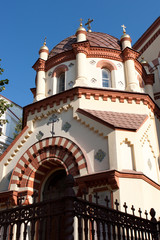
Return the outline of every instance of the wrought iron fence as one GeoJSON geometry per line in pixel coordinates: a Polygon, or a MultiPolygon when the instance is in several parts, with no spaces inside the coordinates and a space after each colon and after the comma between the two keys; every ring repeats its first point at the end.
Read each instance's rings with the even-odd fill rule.
{"type": "MultiPolygon", "coordinates": [[[[80,199],[74,196],[74,192],[72,188],[72,184],[70,184],[65,191],[64,197],[56,200],[54,199],[41,202],[35,202],[37,195],[33,195],[34,199],[34,203],[29,205],[16,207],[4,210],[0,212],[0,240],[68,240],[160,240],[160,222],[156,221],[154,208],[150,210],[151,220],[147,219],[148,214],[146,211],[146,219],[141,217],[141,211],[139,208],[139,217],[134,215],[135,208],[132,206],[133,215],[118,210],[119,203],[115,201],[116,209],[108,208],[108,201],[106,201],[107,205],[106,207],[98,204],[98,202],[92,203],[84,199],[80,199]]],[[[17,201],[21,204],[22,203],[21,198],[17,201]]],[[[125,211],[127,208],[126,203],[124,205],[125,211]]],[[[97,200],[98,196],[96,196],[97,200]]]]}

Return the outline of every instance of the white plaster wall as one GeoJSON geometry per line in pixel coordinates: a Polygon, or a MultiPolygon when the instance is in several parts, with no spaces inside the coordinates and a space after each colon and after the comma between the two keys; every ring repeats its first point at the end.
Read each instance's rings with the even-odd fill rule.
{"type": "Polygon", "coordinates": [[[146,175],[152,179],[156,182],[158,182],[158,177],[156,173],[156,158],[155,158],[151,147],[149,141],[147,141],[147,138],[144,143],[142,148],[143,156],[143,162],[144,170],[143,170],[145,175],[146,175]]]}
{"type": "MultiPolygon", "coordinates": [[[[138,209],[141,208],[144,217],[145,217],[144,213],[146,209],[149,212],[151,208],[154,208],[157,214],[156,215],[157,220],[160,216],[159,201],[160,203],[160,192],[159,190],[143,180],[139,179],[125,178],[119,178],[119,190],[120,210],[124,211],[123,205],[125,201],[126,202],[128,206],[127,212],[132,213],[131,208],[133,204],[136,210],[135,215],[139,216],[138,209]]],[[[115,192],[114,194],[114,200],[115,198],[115,192]]]]}
{"type": "MultiPolygon", "coordinates": [[[[87,58],[87,76],[88,86],[97,88],[101,88],[102,86],[102,77],[101,68],[95,66],[101,60],[106,60],[108,59],[96,58],[87,58]]],[[[125,85],[124,68],[123,63],[113,60],[109,59],[107,60],[111,62],[117,67],[117,70],[114,70],[114,76],[112,79],[112,88],[120,90],[125,90],[125,85]]]]}
{"type": "MultiPolygon", "coordinates": [[[[64,137],[69,139],[78,144],[82,150],[86,155],[89,161],[89,164],[90,172],[95,172],[109,169],[109,164],[108,145],[108,141],[102,137],[90,130],[82,124],[81,124],[73,118],[73,114],[72,109],[71,109],[66,112],[63,112],[59,114],[56,114],[59,119],[59,121],[55,123],[54,132],[55,130],[55,137],[58,136],[64,137]],[[94,158],[96,154],[100,149],[106,153],[104,154],[106,154],[104,158],[101,162],[94,158]],[[62,131],[62,127],[66,122],[70,123],[71,127],[68,132],[62,131]]],[[[47,125],[49,118],[48,119],[44,119],[40,121],[36,121],[35,125],[34,126],[35,130],[34,137],[40,131],[44,133],[43,139],[44,138],[51,137],[51,125],[47,125]]]]}
{"type": "Polygon", "coordinates": [[[160,183],[160,174],[158,164],[159,150],[158,141],[156,135],[156,131],[153,120],[152,118],[146,121],[143,125],[137,132],[121,131],[116,130],[116,140],[117,144],[116,145],[117,149],[116,153],[117,165],[117,169],[121,171],[122,170],[124,169],[125,165],[130,170],[135,170],[141,172],[142,172],[148,177],[154,181],[158,183],[160,183]],[[123,143],[124,142],[129,142],[129,145],[132,146],[133,153],[132,157],[133,161],[132,160],[133,167],[133,169],[129,163],[130,155],[129,151],[127,154],[127,150],[124,154],[123,143]],[[149,158],[151,158],[152,166],[151,170],[149,170],[149,166],[147,162],[149,158]],[[145,148],[144,147],[144,143],[147,138],[149,142],[145,148]],[[124,163],[124,157],[127,162],[124,163]]]}
{"type": "Polygon", "coordinates": [[[75,68],[75,60],[71,60],[73,61],[68,61],[61,64],[55,66],[46,72],[46,97],[52,96],[53,95],[57,93],[57,90],[56,77],[52,77],[52,74],[57,67],[63,65],[63,64],[67,66],[68,67],[68,71],[65,72],[65,80],[66,78],[65,85],[65,90],[72,88],[72,81],[74,85],[74,82],[76,77],[75,68]],[[55,85],[52,83],[55,82],[55,85]]]}
{"type": "Polygon", "coordinates": [[[133,157],[132,146],[131,146],[127,143],[123,142],[121,146],[121,156],[120,169],[123,169],[121,170],[125,169],[134,170],[133,157]]]}

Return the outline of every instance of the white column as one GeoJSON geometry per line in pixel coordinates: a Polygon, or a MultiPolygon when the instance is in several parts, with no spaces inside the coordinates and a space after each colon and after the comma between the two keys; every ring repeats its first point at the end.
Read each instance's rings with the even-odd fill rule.
{"type": "Polygon", "coordinates": [[[38,101],[45,98],[45,72],[43,71],[38,71],[37,74],[37,80],[36,95],[36,100],[38,101]]]}
{"type": "Polygon", "coordinates": [[[138,91],[140,90],[139,87],[138,83],[136,79],[135,69],[134,62],[133,60],[129,59],[130,60],[126,60],[124,64],[125,73],[127,86],[126,89],[128,91],[138,91]]]}
{"type": "Polygon", "coordinates": [[[74,87],[77,86],[87,86],[86,70],[86,54],[81,52],[79,52],[78,54],[77,52],[76,59],[76,78],[75,82],[74,87]]]}

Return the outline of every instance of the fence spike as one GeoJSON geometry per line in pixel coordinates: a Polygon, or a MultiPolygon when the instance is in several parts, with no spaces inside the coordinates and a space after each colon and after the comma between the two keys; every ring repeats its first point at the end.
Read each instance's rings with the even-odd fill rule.
{"type": "Polygon", "coordinates": [[[116,210],[118,210],[119,204],[117,198],[116,201],[114,203],[116,206],[116,210]]]}
{"type": "Polygon", "coordinates": [[[104,200],[106,203],[106,207],[109,207],[109,203],[110,201],[107,195],[106,198],[104,200]]]}
{"type": "Polygon", "coordinates": [[[146,219],[148,219],[148,214],[146,209],[145,211],[146,219]]]}
{"type": "Polygon", "coordinates": [[[153,222],[157,222],[156,218],[155,217],[156,213],[154,209],[155,208],[151,208],[150,210],[151,220],[153,222]]]}
{"type": "Polygon", "coordinates": [[[142,212],[140,207],[138,211],[141,219],[142,216],[142,212]]]}
{"type": "Polygon", "coordinates": [[[94,196],[96,200],[96,204],[98,204],[98,201],[99,197],[97,191],[94,196]]]}
{"type": "Polygon", "coordinates": [[[134,205],[132,205],[131,210],[132,210],[132,214],[135,215],[134,213],[135,211],[134,205]]]}
{"type": "Polygon", "coordinates": [[[125,201],[123,206],[125,210],[125,213],[127,213],[127,211],[128,205],[127,207],[126,203],[125,201]]]}

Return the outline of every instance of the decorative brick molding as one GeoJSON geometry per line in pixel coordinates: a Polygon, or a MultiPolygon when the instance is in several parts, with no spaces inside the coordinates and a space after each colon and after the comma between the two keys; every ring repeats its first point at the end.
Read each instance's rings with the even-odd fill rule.
{"type": "Polygon", "coordinates": [[[121,43],[124,41],[128,41],[132,42],[132,41],[129,35],[127,36],[129,37],[122,37],[120,41],[121,41],[121,43]]]}
{"type": "Polygon", "coordinates": [[[87,166],[86,159],[84,155],[78,146],[70,140],[60,137],[55,137],[53,138],[48,138],[38,142],[29,148],[21,157],[16,165],[12,174],[10,182],[9,189],[15,189],[19,188],[19,191],[29,190],[33,189],[34,190],[39,190],[41,184],[45,178],[53,169],[64,168],[66,172],[71,174],[74,176],[78,176],[82,170],[87,175],[87,166]]]}
{"type": "Polygon", "coordinates": [[[88,55],[88,54],[90,47],[89,41],[83,41],[85,42],[80,42],[74,43],[72,44],[73,50],[76,56],[78,53],[83,53],[87,55],[88,55]]]}
{"type": "MultiPolygon", "coordinates": [[[[51,58],[46,61],[46,71],[50,70],[53,67],[59,64],[61,64],[68,61],[76,59],[76,57],[73,51],[74,50],[69,50],[71,51],[64,52],[57,55],[51,58]]],[[[34,66],[33,67],[34,69],[34,66]]]]}
{"type": "Polygon", "coordinates": [[[117,70],[117,68],[114,63],[108,60],[100,60],[99,62],[98,60],[96,67],[102,68],[106,68],[110,71],[115,70],[117,70]]]}
{"type": "Polygon", "coordinates": [[[85,34],[83,35],[87,36],[87,34],[86,30],[78,30],[75,35],[77,36],[79,34],[85,34]]]}
{"type": "Polygon", "coordinates": [[[39,54],[43,52],[47,52],[45,53],[49,54],[49,50],[45,49],[40,49],[39,54]]]}
{"type": "Polygon", "coordinates": [[[67,65],[63,64],[58,66],[54,69],[54,70],[52,74],[52,77],[59,77],[60,74],[64,72],[68,71],[68,69],[67,65]]]}
{"type": "Polygon", "coordinates": [[[40,71],[45,71],[45,62],[47,61],[44,60],[39,58],[35,64],[33,65],[33,69],[37,71],[37,72],[40,71]]]}
{"type": "Polygon", "coordinates": [[[13,157],[11,156],[7,159],[6,156],[10,151],[12,148],[12,152],[11,155],[16,155],[15,154],[16,151],[17,153],[17,150],[21,148],[22,146],[26,141],[26,140],[28,137],[32,132],[31,131],[27,131],[29,130],[28,126],[25,126],[18,136],[13,140],[13,141],[8,147],[5,151],[0,157],[0,161],[1,161],[5,158],[6,159],[6,163],[5,163],[6,165],[8,160],[9,163],[13,157]],[[15,146],[18,141],[21,137],[23,137],[20,144],[19,143],[18,149],[15,146]]]}
{"type": "Polygon", "coordinates": [[[122,55],[123,55],[123,59],[124,61],[131,60],[136,60],[139,56],[140,54],[132,49],[131,49],[127,47],[123,50],[122,55]]]}
{"type": "Polygon", "coordinates": [[[149,94],[132,92],[121,91],[117,91],[109,89],[105,89],[81,87],[77,87],[70,89],[65,91],[65,92],[54,95],[37,102],[31,104],[25,107],[23,113],[24,113],[23,122],[23,127],[25,127],[27,123],[27,118],[29,114],[34,114],[36,111],[39,112],[46,110],[48,106],[52,109],[54,105],[57,106],[68,101],[72,101],[73,100],[77,97],[78,98],[82,98],[80,97],[85,96],[86,99],[90,99],[92,96],[95,100],[99,100],[100,97],[104,100],[102,101],[107,101],[109,97],[113,103],[117,100],[121,103],[124,103],[126,99],[126,101],[131,104],[134,102],[137,104],[141,103],[147,106],[156,115],[159,120],[160,118],[160,110],[159,108],[148,95],[149,94]]]}
{"type": "Polygon", "coordinates": [[[141,172],[131,171],[123,171],[111,170],[107,170],[102,172],[79,177],[76,178],[76,182],[79,187],[86,187],[86,189],[89,187],[95,187],[109,186],[109,189],[114,190],[120,189],[119,188],[119,178],[123,178],[138,179],[142,180],[149,184],[155,188],[159,190],[160,190],[160,185],[153,181],[141,172]]]}

